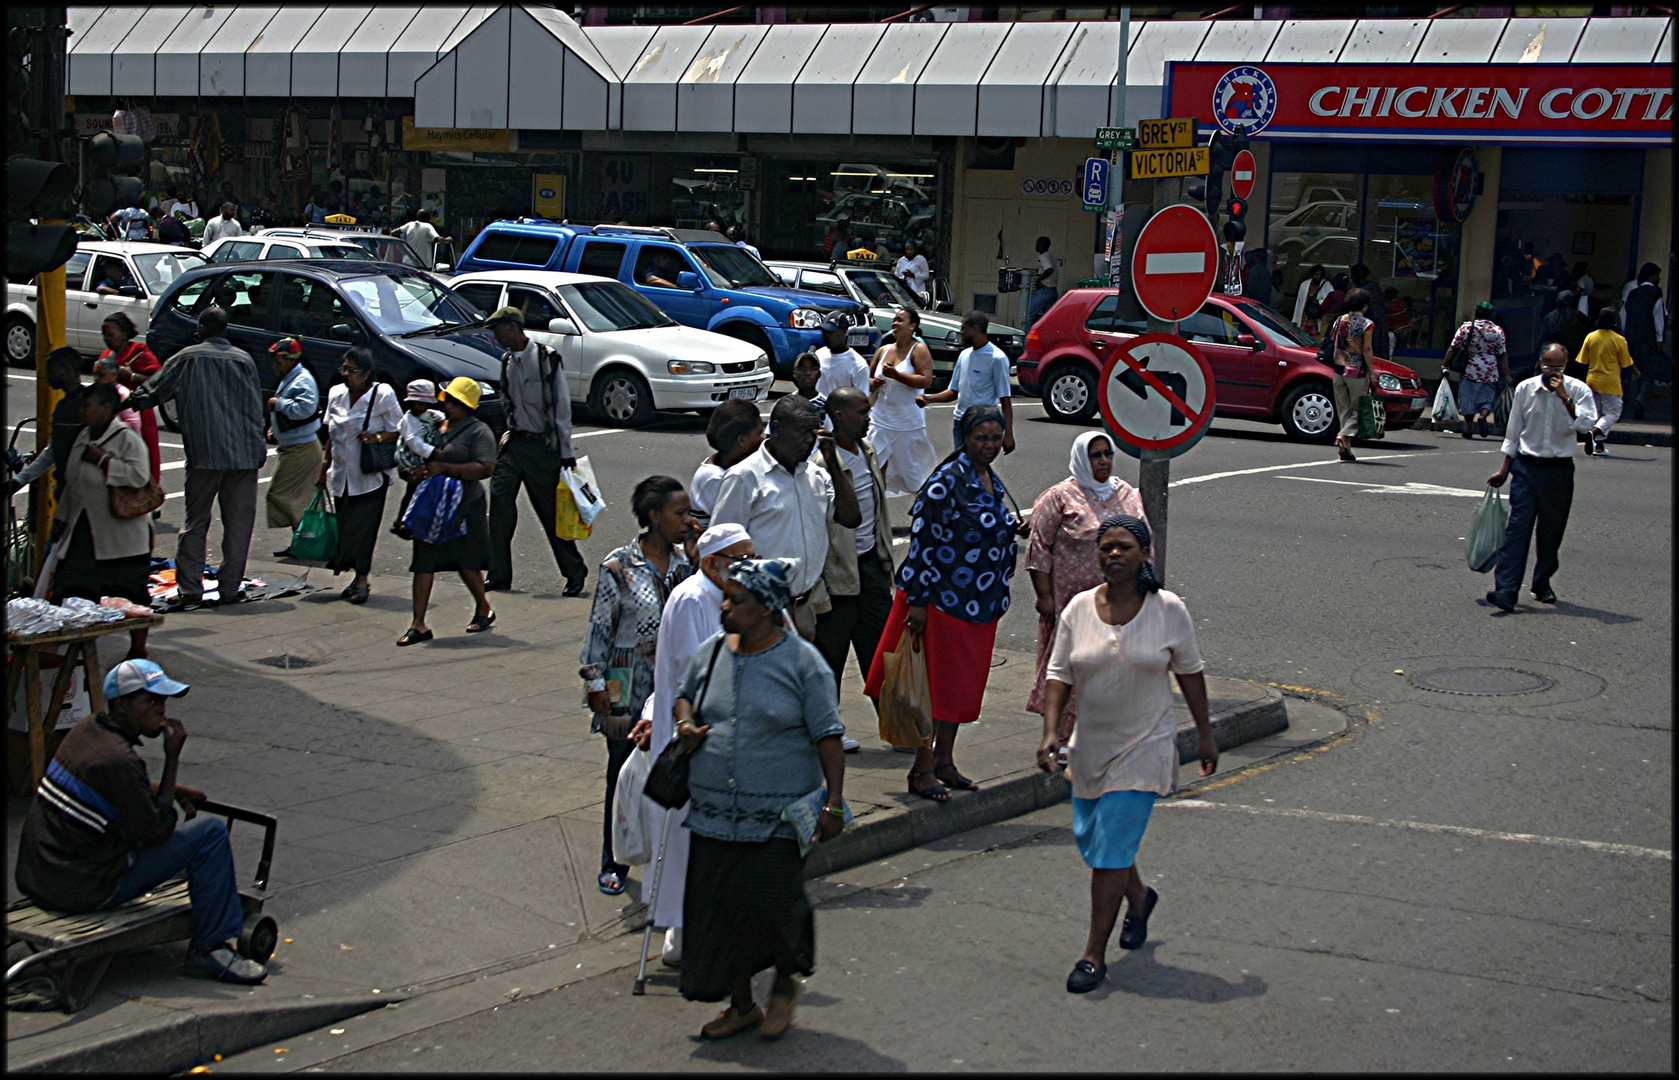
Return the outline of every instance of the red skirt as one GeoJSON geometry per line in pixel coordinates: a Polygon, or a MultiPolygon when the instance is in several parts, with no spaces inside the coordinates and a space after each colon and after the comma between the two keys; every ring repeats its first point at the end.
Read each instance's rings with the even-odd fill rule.
{"type": "MultiPolygon", "coordinates": [[[[962,620],[928,606],[924,642],[934,721],[963,724],[978,719],[991,665],[997,622],[975,623],[962,620]]],[[[878,699],[884,675],[884,657],[897,647],[905,628],[908,606],[903,591],[895,590],[894,601],[865,684],[865,695],[878,699]]]]}

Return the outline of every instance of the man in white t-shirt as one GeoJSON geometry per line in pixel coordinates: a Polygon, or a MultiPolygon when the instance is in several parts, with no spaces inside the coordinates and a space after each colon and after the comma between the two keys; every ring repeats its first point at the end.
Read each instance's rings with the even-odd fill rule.
{"type": "Polygon", "coordinates": [[[824,344],[814,352],[822,369],[815,389],[818,397],[824,399],[838,386],[853,386],[868,395],[870,374],[867,361],[847,344],[849,325],[842,315],[830,314],[820,323],[824,344]]]}
{"type": "Polygon", "coordinates": [[[452,239],[441,235],[431,223],[431,211],[422,207],[416,212],[414,220],[394,231],[407,242],[423,260],[426,268],[431,269],[436,265],[435,250],[438,241],[452,239]]]}
{"type": "Polygon", "coordinates": [[[221,215],[207,222],[202,237],[202,246],[206,247],[223,237],[235,237],[245,235],[243,227],[234,215],[235,207],[233,203],[227,202],[222,205],[221,215]]]}
{"type": "Polygon", "coordinates": [[[136,206],[116,210],[110,217],[121,238],[132,241],[145,241],[150,237],[152,226],[151,216],[143,209],[136,206]]]}
{"type": "Polygon", "coordinates": [[[914,241],[906,241],[903,254],[895,263],[894,274],[918,297],[925,297],[927,281],[930,275],[930,267],[925,257],[919,253],[917,245],[914,241]]]}
{"type": "Polygon", "coordinates": [[[988,339],[989,320],[986,314],[976,310],[965,316],[961,325],[961,339],[965,347],[958,357],[945,390],[923,395],[919,400],[923,405],[956,401],[952,430],[954,447],[958,449],[962,446],[960,431],[961,419],[968,409],[984,405],[997,406],[1003,414],[1005,427],[1003,445],[1004,454],[1011,453],[1015,450],[1012,415],[1010,361],[1006,354],[988,339]]]}
{"type": "Polygon", "coordinates": [[[1027,329],[1054,304],[1059,295],[1057,287],[1057,267],[1054,259],[1049,253],[1051,242],[1048,236],[1039,236],[1036,242],[1037,268],[1033,275],[1026,325],[1027,329]]]}

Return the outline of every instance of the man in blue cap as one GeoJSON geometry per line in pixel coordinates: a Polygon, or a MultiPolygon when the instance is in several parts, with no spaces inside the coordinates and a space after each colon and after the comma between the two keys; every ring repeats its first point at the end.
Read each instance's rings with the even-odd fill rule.
{"type": "Polygon", "coordinates": [[[189,685],[171,679],[156,662],[138,658],[117,664],[103,682],[109,711],[82,719],[66,735],[49,765],[23,822],[15,877],[19,890],[46,909],[76,913],[115,908],[186,871],[195,933],[185,963],[186,974],[243,984],[261,983],[267,974],[262,964],[238,955],[229,944],[241,933],[243,917],[227,827],[221,820],[196,814],[205,793],[176,781],[181,750],[188,734],[179,720],[165,716],[166,700],[187,694],[189,685]],[[163,737],[165,760],[161,780],[153,781],[136,749],[142,738],[163,737]],[[177,828],[176,802],[188,820],[177,828]]]}

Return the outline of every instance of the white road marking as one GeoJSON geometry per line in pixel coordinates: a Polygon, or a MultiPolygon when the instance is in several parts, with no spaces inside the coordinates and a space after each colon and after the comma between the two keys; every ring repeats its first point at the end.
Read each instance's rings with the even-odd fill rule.
{"type": "MultiPolygon", "coordinates": [[[[1292,465],[1286,464],[1220,472],[1184,478],[1172,481],[1169,486],[1174,487],[1233,477],[1291,470],[1305,468],[1328,467],[1342,465],[1341,461],[1332,458],[1326,460],[1292,465]]],[[[1360,457],[1359,461],[1373,461],[1419,457],[1425,454],[1409,453],[1386,455],[1372,455],[1360,457]]],[[[1454,452],[1480,454],[1501,453],[1497,450],[1475,450],[1454,452]]]]}
{"type": "Polygon", "coordinates": [[[1672,861],[1672,851],[1624,844],[1531,834],[1515,833],[1397,819],[1384,820],[1365,816],[1296,809],[1233,804],[1194,799],[1168,799],[1161,801],[1160,806],[1218,810],[1263,816],[1276,816],[1405,829],[1432,833],[1590,850],[1612,854],[1672,861]]]}
{"type": "Polygon", "coordinates": [[[1338,480],[1325,478],[1285,475],[1278,478],[1357,487],[1364,493],[1416,495],[1444,495],[1477,498],[1483,498],[1486,491],[1449,487],[1412,481],[1402,485],[1373,484],[1366,482],[1338,480]]]}

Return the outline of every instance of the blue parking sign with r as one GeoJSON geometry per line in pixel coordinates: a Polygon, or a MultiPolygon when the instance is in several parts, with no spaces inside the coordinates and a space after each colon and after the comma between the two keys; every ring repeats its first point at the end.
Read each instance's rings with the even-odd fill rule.
{"type": "Polygon", "coordinates": [[[1110,172],[1110,162],[1107,158],[1092,157],[1085,160],[1081,181],[1081,189],[1084,204],[1105,205],[1108,199],[1108,188],[1110,172]]]}

